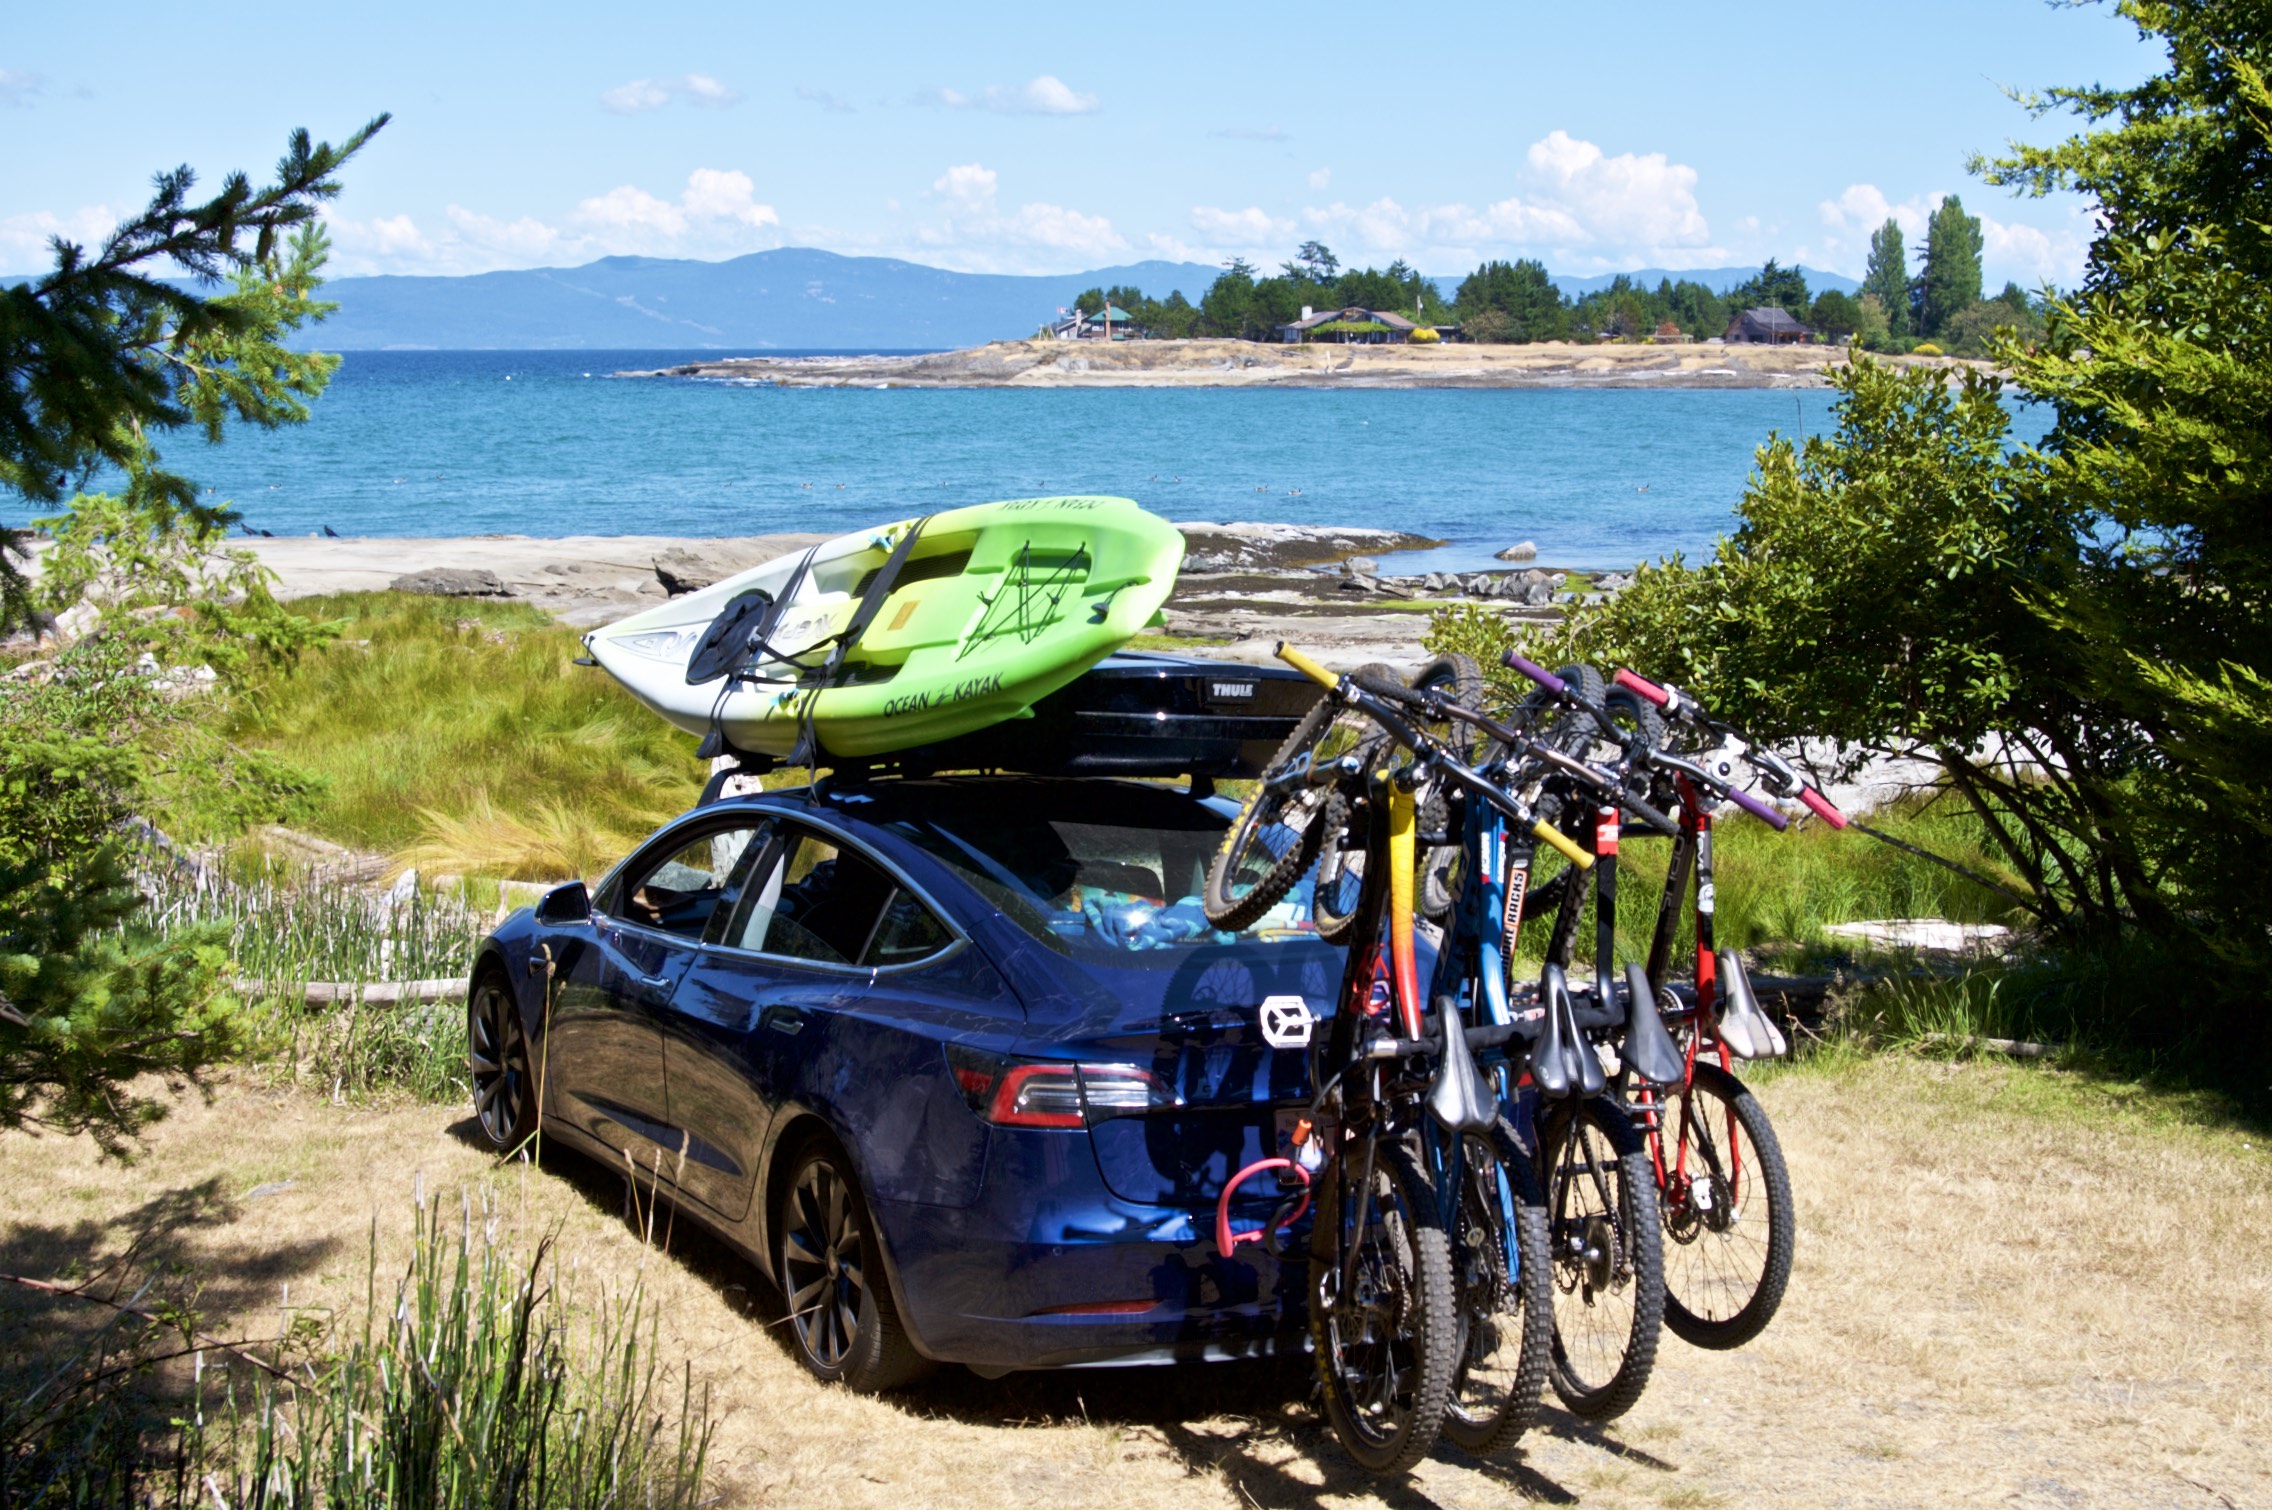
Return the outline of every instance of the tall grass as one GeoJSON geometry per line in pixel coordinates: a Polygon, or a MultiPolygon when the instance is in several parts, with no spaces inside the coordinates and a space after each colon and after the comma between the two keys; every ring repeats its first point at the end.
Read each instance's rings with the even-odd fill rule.
{"type": "MultiPolygon", "coordinates": [[[[1853,951],[1824,933],[1833,924],[1874,919],[1926,917],[2017,925],[2027,919],[2006,897],[1920,857],[1904,852],[1851,828],[1840,832],[1810,821],[1778,834],[1756,819],[1737,814],[1714,822],[1715,935],[1719,948],[1763,949],[1779,963],[1794,966],[1853,951]]],[[[1978,822],[1953,804],[1909,802],[1871,816],[1871,825],[1998,880],[2009,880],[2004,867],[1988,852],[1978,822]]],[[[1638,836],[1628,827],[1619,855],[1617,935],[1622,959],[1645,960],[1671,851],[1671,840],[1638,836]]],[[[1687,959],[1693,950],[1693,894],[1684,901],[1675,958],[1687,959]]],[[[1578,942],[1579,958],[1591,961],[1594,937],[1591,903],[1578,942]]],[[[1560,869],[1559,859],[1542,847],[1537,879],[1543,883],[1560,869]]],[[[1525,930],[1525,946],[1543,946],[1545,925],[1535,921],[1525,930]]]]}
{"type": "Polygon", "coordinates": [[[0,1402],[0,1502],[24,1510],[103,1505],[334,1510],[368,1506],[545,1510],[690,1510],[702,1502],[713,1423],[689,1369],[673,1379],[653,1355],[657,1316],[640,1288],[579,1303],[548,1238],[524,1257],[500,1242],[486,1192],[479,1203],[463,1195],[453,1222],[438,1202],[419,1202],[408,1263],[392,1286],[382,1283],[374,1233],[363,1315],[341,1336],[316,1312],[299,1313],[280,1340],[256,1347],[216,1348],[162,1305],[80,1341],[42,1387],[0,1402]]]}
{"type": "Polygon", "coordinates": [[[335,1006],[308,1006],[304,989],[311,980],[356,985],[374,982],[464,978],[491,919],[456,896],[413,887],[402,897],[305,877],[294,879],[265,870],[246,880],[154,852],[144,855],[137,875],[148,904],[133,926],[166,933],[201,931],[224,939],[249,1002],[246,1038],[254,1056],[291,1074],[304,1073],[339,1100],[401,1095],[440,1104],[468,1097],[466,1016],[462,1002],[364,1004],[359,997],[335,1006]]]}
{"type": "MultiPolygon", "coordinates": [[[[690,740],[643,708],[601,671],[570,664],[581,652],[577,634],[528,606],[446,601],[400,594],[364,593],[301,600],[293,611],[338,624],[339,638],[256,681],[233,699],[221,726],[230,741],[281,759],[317,781],[302,823],[335,842],[393,853],[412,851],[430,869],[535,880],[595,874],[662,821],[692,805],[705,774],[690,740]]],[[[224,819],[186,799],[187,810],[172,816],[183,831],[209,836],[223,831],[224,819]]]]}

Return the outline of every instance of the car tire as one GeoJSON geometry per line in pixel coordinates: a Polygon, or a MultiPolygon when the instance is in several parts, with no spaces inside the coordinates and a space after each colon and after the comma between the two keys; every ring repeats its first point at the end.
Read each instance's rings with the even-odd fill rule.
{"type": "Polygon", "coordinates": [[[511,1152],[528,1143],[536,1133],[540,1115],[531,1043],[518,1005],[502,972],[491,966],[477,974],[468,997],[468,1077],[473,1091],[476,1120],[485,1143],[498,1152],[511,1152]]]}
{"type": "Polygon", "coordinates": [[[815,1140],[797,1154],[781,1194],[774,1227],[776,1261],[789,1335],[800,1364],[823,1382],[841,1382],[856,1392],[873,1393],[904,1387],[929,1371],[930,1366],[908,1339],[890,1295],[872,1220],[847,1160],[832,1144],[815,1140]]]}

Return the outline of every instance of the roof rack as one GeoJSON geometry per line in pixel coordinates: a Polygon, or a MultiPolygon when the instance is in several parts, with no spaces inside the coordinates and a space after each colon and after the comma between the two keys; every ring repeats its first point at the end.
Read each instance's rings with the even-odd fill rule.
{"type": "MultiPolygon", "coordinates": [[[[981,771],[1057,776],[1238,778],[1255,776],[1323,693],[1315,683],[1287,667],[1249,665],[1152,652],[1124,651],[1109,656],[1071,683],[1033,705],[1027,715],[955,738],[876,757],[823,759],[833,784],[855,786],[876,778],[981,771]]],[[[745,774],[765,774],[780,762],[729,748],[711,750],[707,753],[733,755],[745,774]]]]}

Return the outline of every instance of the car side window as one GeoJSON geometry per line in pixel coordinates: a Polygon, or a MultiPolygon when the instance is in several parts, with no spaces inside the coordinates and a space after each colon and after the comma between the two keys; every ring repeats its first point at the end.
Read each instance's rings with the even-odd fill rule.
{"type": "Polygon", "coordinates": [[[864,855],[812,830],[785,824],[779,839],[742,888],[741,902],[722,939],[729,946],[782,957],[830,964],[876,966],[917,961],[948,945],[953,936],[925,906],[864,855]]]}
{"type": "Polygon", "coordinates": [[[671,849],[628,876],[614,888],[612,902],[623,920],[698,942],[729,893],[738,865],[758,830],[755,824],[706,832],[671,849]]]}

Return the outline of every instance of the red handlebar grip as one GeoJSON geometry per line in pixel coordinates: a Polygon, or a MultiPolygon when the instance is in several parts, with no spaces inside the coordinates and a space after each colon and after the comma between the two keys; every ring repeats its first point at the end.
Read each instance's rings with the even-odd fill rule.
{"type": "Polygon", "coordinates": [[[1824,796],[1811,787],[1801,787],[1800,800],[1812,812],[1836,829],[1844,829],[1848,823],[1846,816],[1824,796]]]}
{"type": "Polygon", "coordinates": [[[1662,707],[1670,702],[1670,694],[1660,687],[1644,679],[1628,669],[1620,668],[1613,678],[1614,683],[1627,689],[1657,706],[1662,707]]]}
{"type": "Polygon", "coordinates": [[[1527,677],[1552,694],[1560,695],[1566,692],[1566,684],[1557,676],[1513,650],[1508,650],[1503,657],[1503,664],[1527,677]]]}

